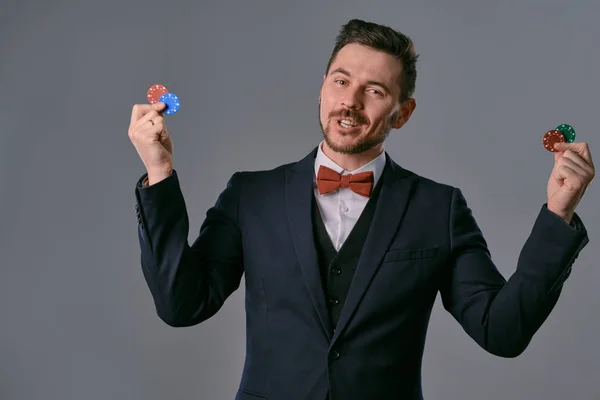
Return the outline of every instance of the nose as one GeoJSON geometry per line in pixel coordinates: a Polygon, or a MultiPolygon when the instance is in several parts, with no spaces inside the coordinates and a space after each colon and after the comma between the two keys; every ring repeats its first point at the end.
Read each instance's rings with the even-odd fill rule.
{"type": "Polygon", "coordinates": [[[361,93],[360,89],[347,88],[342,99],[342,105],[348,108],[357,109],[362,108],[362,100],[361,93]]]}

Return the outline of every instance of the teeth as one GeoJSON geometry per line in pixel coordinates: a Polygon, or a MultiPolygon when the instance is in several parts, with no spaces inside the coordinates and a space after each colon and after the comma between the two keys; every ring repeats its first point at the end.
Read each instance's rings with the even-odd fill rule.
{"type": "Polygon", "coordinates": [[[348,120],[341,120],[340,123],[345,127],[352,127],[358,125],[352,121],[348,120]]]}

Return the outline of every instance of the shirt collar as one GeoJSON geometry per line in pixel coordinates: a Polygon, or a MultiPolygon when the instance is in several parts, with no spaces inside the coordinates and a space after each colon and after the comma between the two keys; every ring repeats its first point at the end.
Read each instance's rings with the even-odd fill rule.
{"type": "Polygon", "coordinates": [[[330,168],[343,175],[353,174],[362,172],[371,171],[373,172],[374,186],[376,185],[385,167],[386,157],[385,151],[383,151],[371,161],[355,171],[349,171],[345,170],[328,157],[323,151],[322,148],[324,142],[322,141],[319,145],[317,154],[315,158],[314,169],[316,178],[320,166],[323,165],[330,168]]]}

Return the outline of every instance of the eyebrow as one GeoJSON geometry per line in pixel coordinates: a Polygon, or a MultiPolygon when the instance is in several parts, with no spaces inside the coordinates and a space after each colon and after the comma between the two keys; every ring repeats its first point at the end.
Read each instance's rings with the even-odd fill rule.
{"type": "MultiPolygon", "coordinates": [[[[369,80],[367,83],[371,85],[375,85],[380,87],[384,89],[386,92],[391,93],[390,89],[383,83],[378,81],[373,80],[369,80]]],[[[331,72],[331,74],[338,73],[344,74],[345,75],[349,77],[351,76],[350,72],[342,68],[337,68],[331,72]]]]}

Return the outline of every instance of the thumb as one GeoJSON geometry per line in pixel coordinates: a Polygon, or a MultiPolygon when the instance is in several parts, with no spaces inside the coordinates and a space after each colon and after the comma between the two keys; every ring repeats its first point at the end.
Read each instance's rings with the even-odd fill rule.
{"type": "Polygon", "coordinates": [[[167,105],[163,102],[158,102],[153,104],[152,103],[152,108],[157,111],[159,112],[163,110],[166,106],[167,105]]]}

